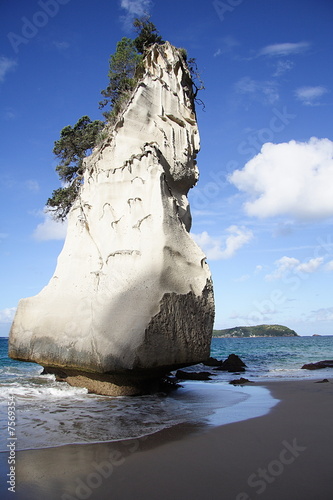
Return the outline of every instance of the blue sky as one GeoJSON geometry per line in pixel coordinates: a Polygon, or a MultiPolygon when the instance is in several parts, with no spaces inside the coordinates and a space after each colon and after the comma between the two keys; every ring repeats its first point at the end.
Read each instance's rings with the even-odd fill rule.
{"type": "Polygon", "coordinates": [[[206,252],[213,276],[216,302],[216,328],[278,322],[296,330],[300,335],[333,334],[333,139],[332,2],[328,0],[230,0],[220,1],[186,0],[152,1],[146,0],[15,0],[2,0],[0,8],[0,121],[1,127],[0,186],[1,196],[0,257],[1,266],[0,335],[7,335],[18,300],[39,292],[52,276],[64,240],[65,226],[53,223],[44,212],[45,202],[55,188],[59,187],[52,150],[62,127],[74,124],[83,114],[100,120],[100,92],[107,84],[108,60],[122,36],[135,36],[130,27],[132,17],[149,11],[162,36],[178,47],[186,47],[190,57],[196,57],[205,88],[200,94],[206,108],[197,107],[201,146],[198,162],[201,180],[189,195],[193,217],[192,235],[206,252]]]}

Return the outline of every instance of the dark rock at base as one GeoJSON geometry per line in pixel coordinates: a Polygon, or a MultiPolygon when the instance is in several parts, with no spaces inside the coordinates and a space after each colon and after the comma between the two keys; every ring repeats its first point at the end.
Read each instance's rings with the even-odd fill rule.
{"type": "Polygon", "coordinates": [[[168,375],[161,379],[159,383],[159,391],[166,393],[172,392],[173,391],[177,389],[182,386],[178,383],[178,382],[177,378],[168,375]]]}
{"type": "Polygon", "coordinates": [[[211,380],[211,376],[212,374],[208,372],[189,372],[182,370],[177,370],[176,375],[177,379],[190,380],[211,380]]]}
{"type": "Polygon", "coordinates": [[[240,379],[236,379],[229,381],[229,384],[236,385],[242,385],[250,383],[255,383],[245,378],[241,377],[240,379]]]}
{"type": "Polygon", "coordinates": [[[217,368],[216,369],[216,370],[232,372],[244,372],[245,370],[246,364],[242,361],[240,357],[234,354],[230,354],[227,359],[223,361],[222,365],[217,368]]]}
{"type": "Polygon", "coordinates": [[[326,368],[333,368],[333,360],[324,360],[314,363],[304,364],[301,369],[314,370],[326,368]]]}
{"type": "Polygon", "coordinates": [[[162,372],[151,373],[149,378],[145,373],[136,372],[131,374],[127,373],[121,374],[99,374],[68,369],[69,368],[59,368],[47,366],[44,369],[43,374],[54,374],[57,382],[66,382],[70,385],[76,387],[83,387],[87,389],[89,393],[111,396],[133,396],[149,394],[153,394],[157,392],[168,392],[179,387],[176,380],[168,376],[168,372],[162,372]]]}
{"type": "Polygon", "coordinates": [[[315,383],[327,383],[330,381],[328,379],[324,379],[320,381],[316,381],[315,383]]]}
{"type": "Polygon", "coordinates": [[[209,357],[203,364],[206,366],[214,366],[212,367],[222,366],[223,362],[223,360],[219,360],[213,357],[209,357]]]}

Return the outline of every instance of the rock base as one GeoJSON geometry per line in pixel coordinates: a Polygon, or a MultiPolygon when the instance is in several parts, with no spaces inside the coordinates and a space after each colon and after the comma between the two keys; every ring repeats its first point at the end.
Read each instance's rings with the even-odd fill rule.
{"type": "Polygon", "coordinates": [[[58,382],[65,382],[74,387],[80,387],[85,388],[91,393],[108,396],[134,396],[155,393],[159,391],[170,390],[178,386],[169,382],[164,372],[159,372],[151,375],[150,377],[141,375],[137,373],[133,374],[101,374],[49,367],[44,367],[43,374],[54,374],[58,382]]]}

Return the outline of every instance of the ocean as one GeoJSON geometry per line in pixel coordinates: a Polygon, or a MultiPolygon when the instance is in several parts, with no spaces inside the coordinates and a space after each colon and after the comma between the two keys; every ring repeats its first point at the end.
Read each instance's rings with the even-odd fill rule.
{"type": "Polygon", "coordinates": [[[198,371],[210,371],[213,375],[211,381],[181,381],[181,387],[169,394],[159,393],[154,395],[110,397],[88,394],[86,389],[71,387],[65,383],[56,382],[53,375],[41,375],[42,367],[36,364],[11,360],[7,354],[8,338],[0,338],[0,420],[1,426],[0,451],[5,451],[8,440],[8,402],[14,401],[15,411],[15,435],[17,439],[17,450],[45,448],[74,443],[91,443],[121,440],[142,437],[179,424],[192,424],[203,426],[221,425],[266,414],[277,402],[266,388],[257,385],[237,387],[229,384],[230,380],[243,376],[254,382],[299,379],[319,380],[333,376],[333,369],[322,369],[318,371],[301,370],[302,364],[333,358],[333,336],[315,337],[245,338],[212,338],[211,356],[223,360],[231,353],[237,354],[247,365],[246,372],[239,375],[218,371],[200,364],[187,369],[198,371]]]}

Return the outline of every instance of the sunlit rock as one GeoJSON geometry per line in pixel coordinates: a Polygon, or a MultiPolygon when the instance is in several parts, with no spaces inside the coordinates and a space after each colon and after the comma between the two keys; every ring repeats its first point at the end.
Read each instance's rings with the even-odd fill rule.
{"type": "Polygon", "coordinates": [[[191,218],[187,194],[198,180],[196,157],[199,150],[199,141],[191,79],[186,63],[180,51],[166,43],[153,46],[146,57],[144,74],[127,105],[114,126],[110,127],[107,139],[85,160],[85,174],[82,189],[69,215],[67,237],[54,274],[48,285],[37,295],[20,301],[10,334],[9,353],[12,358],[36,362],[72,385],[85,386],[91,391],[102,394],[139,394],[170,370],[205,360],[209,357],[214,313],[214,304],[211,277],[204,254],[190,236],[191,218]]]}

